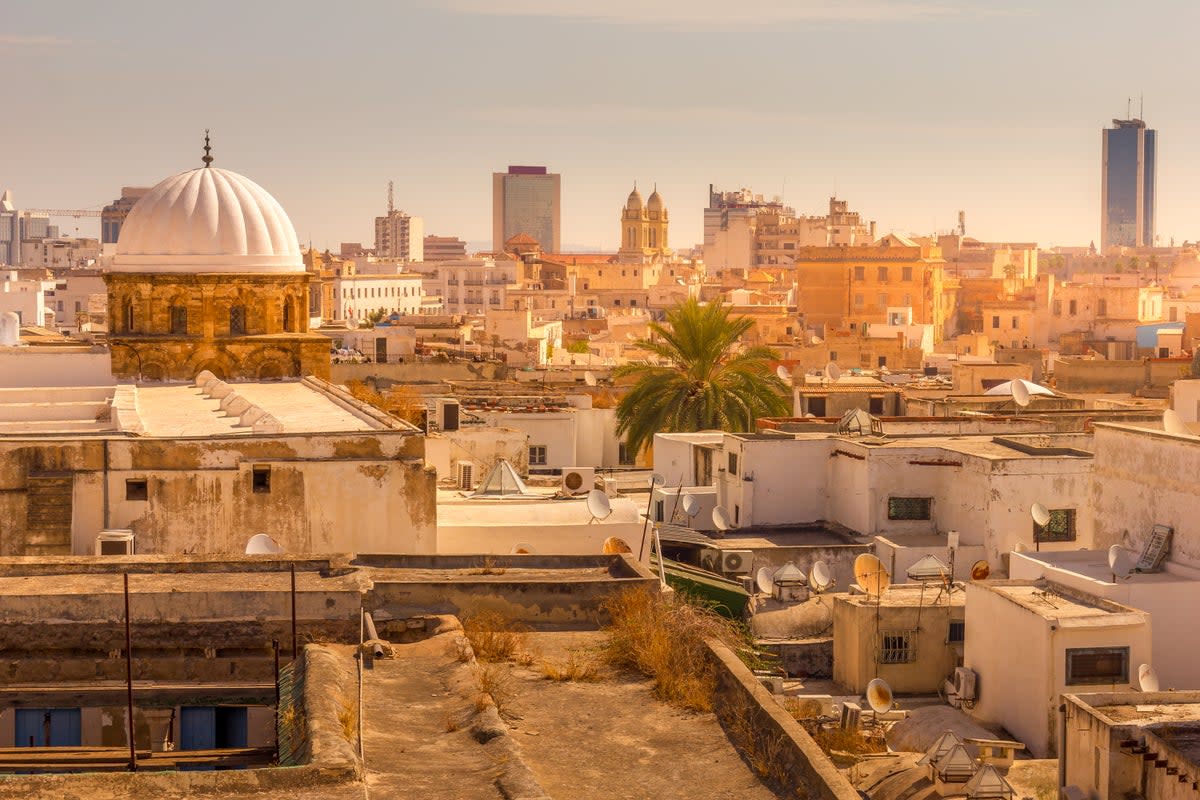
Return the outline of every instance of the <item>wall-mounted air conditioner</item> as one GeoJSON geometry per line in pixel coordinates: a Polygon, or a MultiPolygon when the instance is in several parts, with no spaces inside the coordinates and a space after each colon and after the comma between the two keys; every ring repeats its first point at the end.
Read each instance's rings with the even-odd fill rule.
{"type": "Polygon", "coordinates": [[[747,550],[721,550],[721,572],[727,574],[748,574],[752,571],[753,559],[753,551],[747,550]]]}
{"type": "Polygon", "coordinates": [[[563,469],[561,480],[561,489],[564,494],[572,495],[588,493],[594,486],[595,469],[587,467],[567,467],[563,469]]]}
{"type": "Polygon", "coordinates": [[[953,680],[956,696],[963,701],[972,701],[976,699],[976,688],[977,674],[971,669],[964,667],[956,667],[953,680]]]}

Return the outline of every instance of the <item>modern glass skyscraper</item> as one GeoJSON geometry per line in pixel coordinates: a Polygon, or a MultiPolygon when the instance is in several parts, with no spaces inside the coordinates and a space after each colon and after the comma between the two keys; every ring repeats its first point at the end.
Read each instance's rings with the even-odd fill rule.
{"type": "Polygon", "coordinates": [[[561,220],[560,199],[561,193],[560,174],[548,173],[545,166],[509,166],[507,173],[493,173],[493,249],[497,252],[503,251],[504,243],[514,236],[524,234],[534,237],[545,252],[559,252],[561,220]]]}
{"type": "Polygon", "coordinates": [[[1103,249],[1114,247],[1146,247],[1155,245],[1156,131],[1147,128],[1145,122],[1139,119],[1120,120],[1114,118],[1112,127],[1103,131],[1101,239],[1103,249]]]}

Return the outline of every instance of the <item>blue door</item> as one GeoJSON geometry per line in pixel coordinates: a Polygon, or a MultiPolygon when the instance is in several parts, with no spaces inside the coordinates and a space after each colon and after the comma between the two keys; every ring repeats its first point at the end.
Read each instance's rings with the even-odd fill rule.
{"type": "Polygon", "coordinates": [[[181,710],[180,723],[180,750],[188,750],[247,747],[247,708],[240,706],[221,707],[185,707],[181,710]]]}
{"type": "Polygon", "coordinates": [[[79,708],[21,708],[16,710],[14,742],[17,747],[81,747],[81,715],[79,708]]]}

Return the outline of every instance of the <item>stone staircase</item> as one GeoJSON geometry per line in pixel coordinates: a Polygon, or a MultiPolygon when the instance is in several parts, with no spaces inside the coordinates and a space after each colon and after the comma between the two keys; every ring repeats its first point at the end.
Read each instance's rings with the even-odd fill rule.
{"type": "Polygon", "coordinates": [[[42,473],[29,475],[27,486],[27,510],[25,555],[70,555],[72,551],[73,473],[42,473]]]}

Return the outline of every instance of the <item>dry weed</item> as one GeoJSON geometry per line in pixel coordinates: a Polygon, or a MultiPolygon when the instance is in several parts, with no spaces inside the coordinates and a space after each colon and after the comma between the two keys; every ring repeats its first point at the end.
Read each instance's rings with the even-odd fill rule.
{"type": "Polygon", "coordinates": [[[594,654],[580,649],[573,649],[568,652],[566,659],[561,661],[543,660],[539,666],[540,672],[546,679],[559,682],[576,681],[586,682],[600,680],[600,669],[594,654]]]}
{"type": "Polygon", "coordinates": [[[511,704],[516,694],[512,670],[508,666],[500,664],[478,664],[476,668],[476,681],[479,692],[475,701],[476,711],[483,711],[489,705],[494,704],[498,712],[503,716],[511,716],[511,704]]]}
{"type": "Polygon", "coordinates": [[[445,712],[443,721],[444,729],[447,733],[458,731],[461,727],[459,721],[452,712],[445,712]]]}
{"type": "Polygon", "coordinates": [[[476,658],[482,661],[499,662],[516,658],[526,651],[528,627],[498,612],[492,611],[479,611],[467,615],[462,619],[463,631],[473,650],[476,658]]]}
{"type": "Polygon", "coordinates": [[[712,711],[716,679],[704,640],[711,638],[724,642],[736,650],[745,649],[745,634],[730,621],[678,594],[667,596],[643,589],[628,589],[612,595],[603,606],[612,621],[607,627],[609,638],[605,654],[609,663],[618,668],[634,669],[654,679],[656,694],[665,701],[684,708],[702,711],[712,711]]]}
{"type": "Polygon", "coordinates": [[[342,697],[340,703],[338,714],[338,718],[343,735],[349,741],[353,743],[356,739],[358,717],[355,703],[351,698],[342,697]]]}
{"type": "Polygon", "coordinates": [[[471,575],[503,575],[506,571],[505,567],[498,566],[496,560],[491,556],[485,556],[482,560],[479,568],[467,572],[471,575]]]}
{"type": "Polygon", "coordinates": [[[808,718],[798,720],[827,755],[835,751],[857,755],[886,752],[885,742],[864,736],[861,731],[843,728],[837,723],[823,723],[815,719],[808,718]]]}

